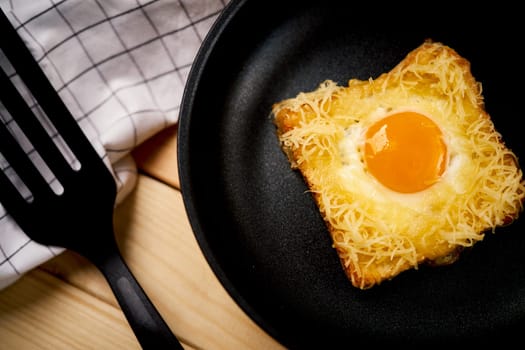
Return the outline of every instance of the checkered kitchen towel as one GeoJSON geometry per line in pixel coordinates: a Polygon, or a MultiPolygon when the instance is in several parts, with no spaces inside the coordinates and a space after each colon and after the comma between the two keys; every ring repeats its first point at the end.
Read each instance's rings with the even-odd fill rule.
{"type": "MultiPolygon", "coordinates": [[[[130,155],[132,149],[159,131],[177,122],[179,109],[185,82],[194,57],[213,22],[229,0],[0,0],[0,6],[26,43],[50,80],[88,137],[102,152],[113,168],[118,187],[117,204],[133,189],[136,179],[136,167],[130,155]]],[[[25,273],[61,252],[62,248],[43,246],[29,239],[18,227],[0,205],[0,289],[7,287],[25,273]]],[[[0,64],[5,65],[5,58],[0,50],[0,64]]],[[[4,123],[8,121],[5,114],[0,116],[4,123]]],[[[0,160],[0,166],[3,170],[7,165],[0,160]]]]}

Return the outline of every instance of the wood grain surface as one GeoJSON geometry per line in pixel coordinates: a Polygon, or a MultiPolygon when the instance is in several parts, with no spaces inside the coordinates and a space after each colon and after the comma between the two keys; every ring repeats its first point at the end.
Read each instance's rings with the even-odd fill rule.
{"type": "MultiPolygon", "coordinates": [[[[114,219],[116,236],[124,258],[137,279],[186,349],[283,349],[281,345],[255,324],[238,306],[220,284],[207,263],[194,237],[186,215],[179,184],[177,164],[177,127],[175,126],[161,132],[147,141],[133,152],[139,171],[139,178],[135,189],[115,210],[114,219]]],[[[12,285],[0,291],[0,349],[98,349],[141,349],[103,276],[90,262],[73,252],[66,251],[60,255],[29,272],[12,285]]]]}

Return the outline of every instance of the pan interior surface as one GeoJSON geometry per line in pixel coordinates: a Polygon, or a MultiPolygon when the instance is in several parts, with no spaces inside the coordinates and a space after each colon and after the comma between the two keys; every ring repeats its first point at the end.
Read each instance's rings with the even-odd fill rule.
{"type": "Polygon", "coordinates": [[[483,85],[486,108],[506,143],[518,156],[525,155],[521,132],[514,124],[523,98],[509,86],[525,78],[520,57],[509,53],[524,45],[512,31],[503,36],[490,35],[477,29],[447,27],[448,31],[436,30],[431,21],[409,31],[395,30],[377,30],[364,20],[351,21],[333,2],[297,1],[232,1],[211,31],[200,51],[190,74],[181,109],[178,144],[181,187],[190,222],[204,255],[224,287],[249,316],[273,337],[289,348],[322,347],[338,344],[415,344],[480,343],[489,339],[517,339],[525,324],[525,242],[523,219],[486,236],[453,265],[409,271],[365,292],[352,287],[344,274],[324,223],[300,174],[292,170],[279,146],[270,114],[272,104],[303,91],[313,90],[326,78],[344,85],[351,78],[368,79],[390,70],[412,50],[428,38],[445,43],[470,60],[473,74],[483,85]]]}

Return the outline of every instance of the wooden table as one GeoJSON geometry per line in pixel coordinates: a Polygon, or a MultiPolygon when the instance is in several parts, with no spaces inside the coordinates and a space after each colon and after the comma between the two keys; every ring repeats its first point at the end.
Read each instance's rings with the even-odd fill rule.
{"type": "MultiPolygon", "coordinates": [[[[139,179],[135,189],[116,209],[114,217],[117,240],[128,265],[170,327],[182,342],[185,349],[282,349],[283,347],[260,328],[241,310],[221,285],[208,265],[194,237],[185,212],[178,179],[176,138],[177,126],[162,131],[133,152],[139,169],[139,179]]],[[[91,263],[73,252],[65,252],[21,277],[17,282],[0,292],[0,349],[69,349],[127,349],[141,349],[103,276],[91,263]]]]}

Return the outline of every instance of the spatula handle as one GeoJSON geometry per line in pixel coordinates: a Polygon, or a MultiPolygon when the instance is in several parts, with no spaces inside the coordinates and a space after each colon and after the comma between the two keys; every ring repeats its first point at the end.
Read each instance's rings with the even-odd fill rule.
{"type": "Polygon", "coordinates": [[[122,258],[117,249],[107,254],[101,254],[94,258],[89,258],[96,265],[106,278],[130,325],[143,349],[171,349],[175,350],[184,349],[135,278],[122,258]]]}

